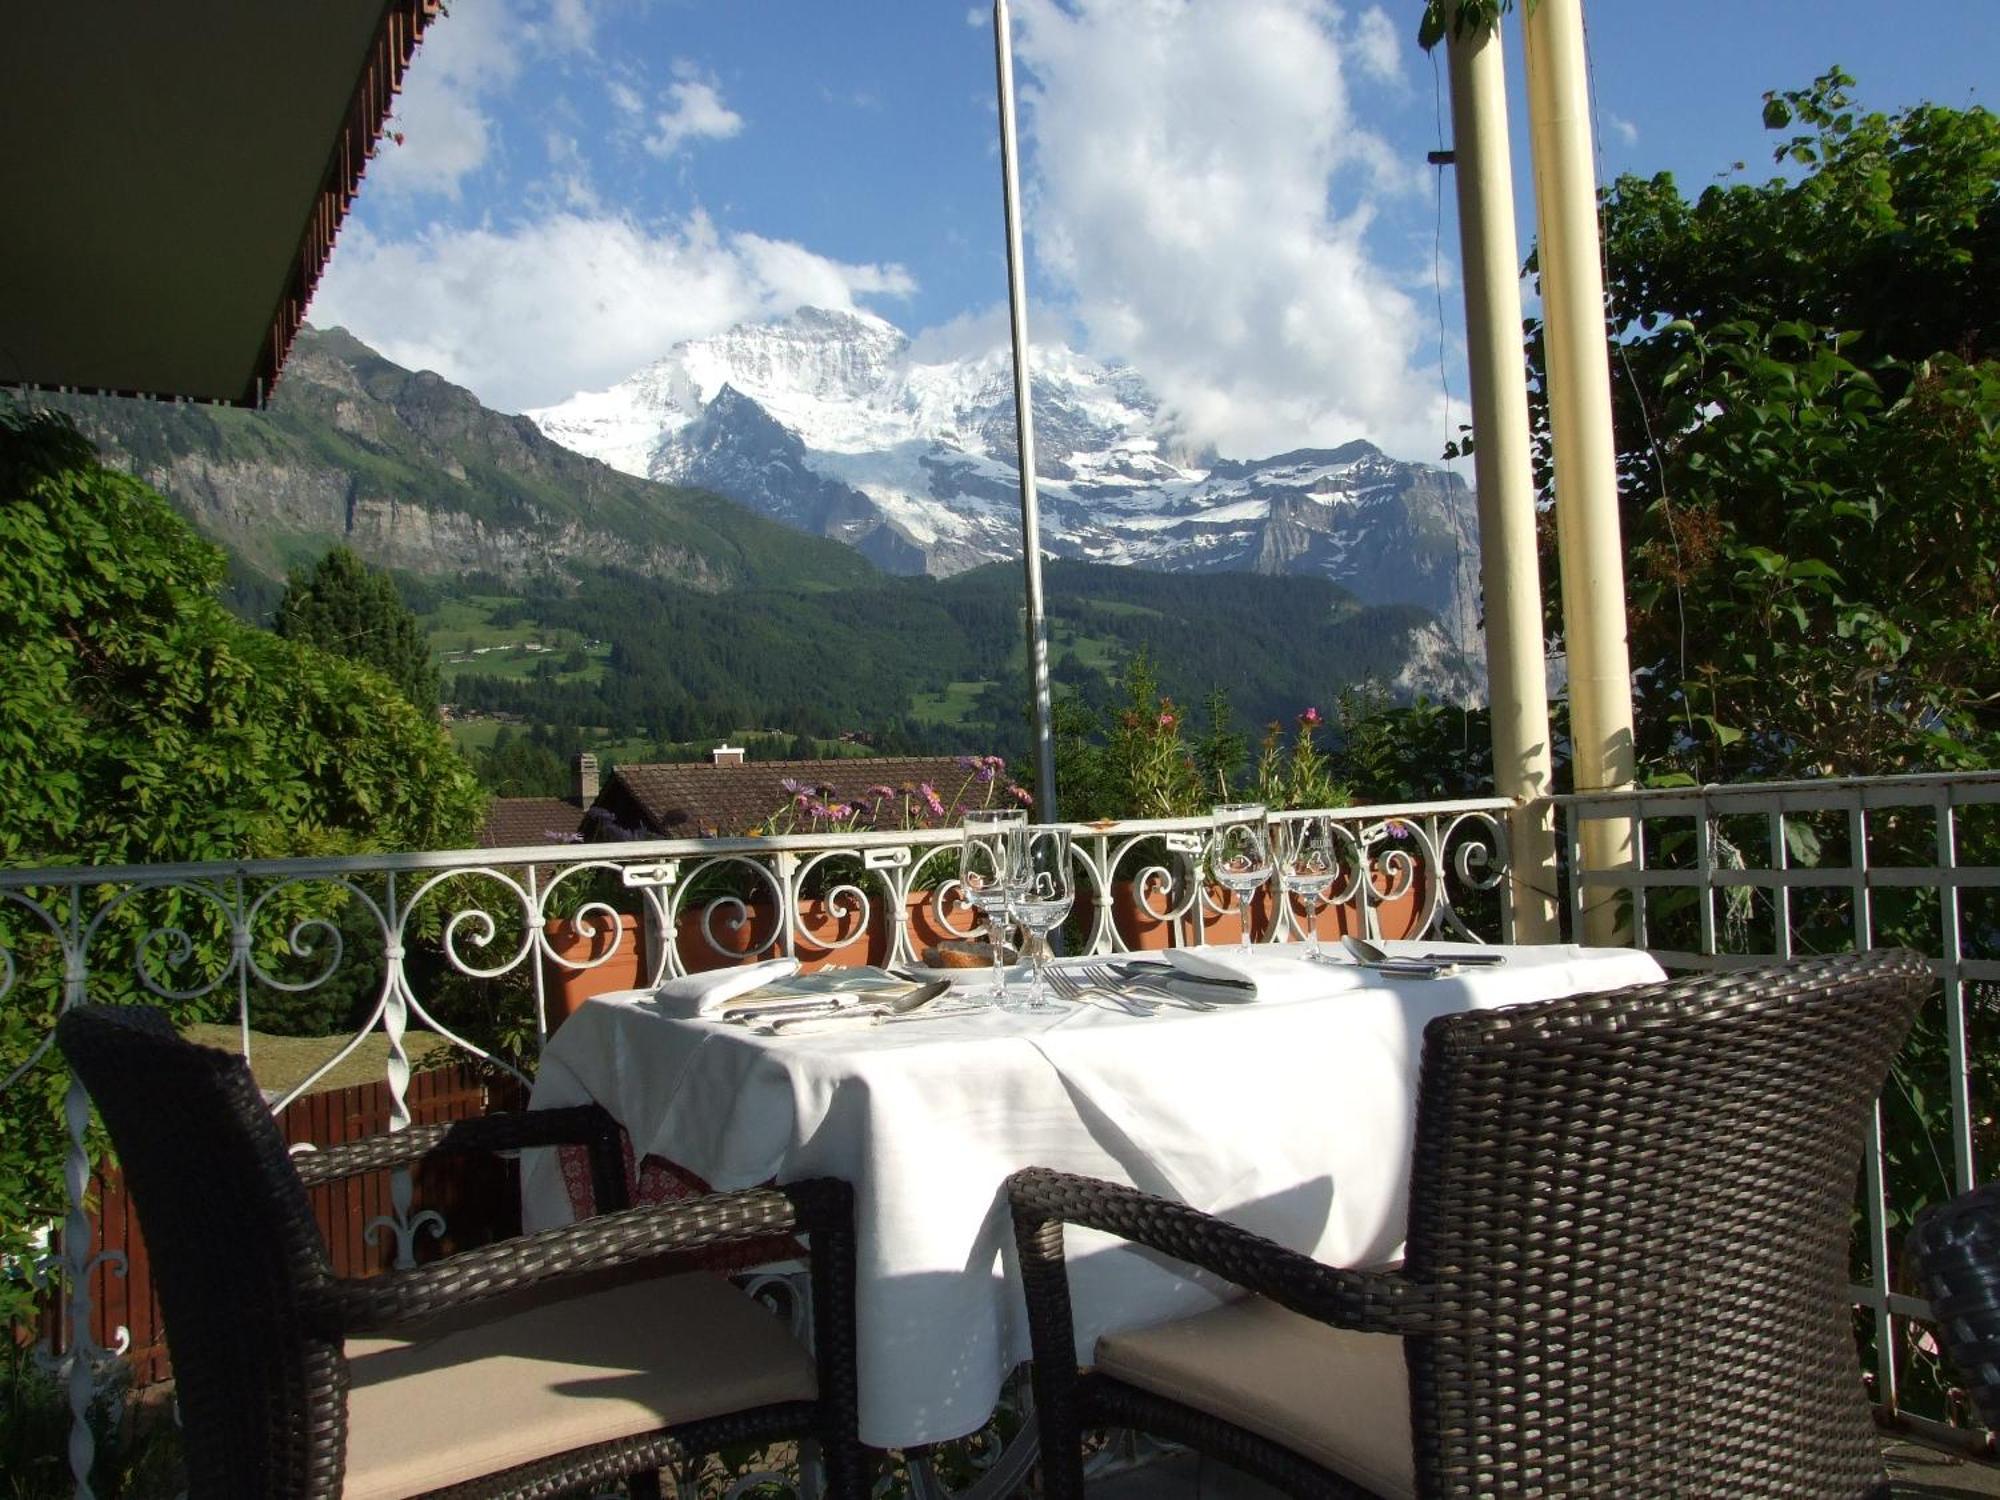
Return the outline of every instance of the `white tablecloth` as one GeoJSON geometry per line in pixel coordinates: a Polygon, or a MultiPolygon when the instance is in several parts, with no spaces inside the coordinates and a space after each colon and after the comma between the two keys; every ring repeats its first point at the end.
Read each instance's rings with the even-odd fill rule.
{"type": "MultiPolygon", "coordinates": [[[[1551,946],[1509,950],[1506,964],[1425,981],[1325,972],[1325,992],[1303,999],[1294,974],[1277,997],[1200,1012],[1167,1009],[1145,1018],[1088,1005],[1037,1018],[991,1012],[771,1039],[716,1021],[666,1018],[642,992],[597,998],[568,1019],[546,1048],[531,1104],[545,1108],[597,1100],[627,1127],[636,1153],[665,1156],[723,1190],[821,1175],[846,1179],[856,1191],[861,1438],[872,1446],[897,1447],[958,1437],[986,1421],[1007,1373],[1030,1353],[1001,1181],[1032,1164],[1107,1177],[1195,1204],[1333,1264],[1378,1265],[1400,1253],[1422,1029],[1435,1016],[1661,979],[1659,966],[1640,951],[1551,946]]],[[[1146,1325],[1215,1305],[1218,1286],[1160,1258],[1073,1229],[1070,1242],[1080,1349],[1108,1329],[1146,1325]]],[[[524,1165],[524,1216],[530,1229],[568,1221],[571,1213],[553,1152],[533,1152],[524,1165]]],[[[1448,950],[1450,944],[1389,944],[1392,949],[1448,950]]]]}

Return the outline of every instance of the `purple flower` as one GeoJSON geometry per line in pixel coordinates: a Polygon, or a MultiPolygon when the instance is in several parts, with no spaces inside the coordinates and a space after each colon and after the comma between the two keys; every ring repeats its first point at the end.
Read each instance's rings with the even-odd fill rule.
{"type": "Polygon", "coordinates": [[[935,788],[928,782],[921,782],[916,790],[934,817],[943,817],[945,810],[944,803],[935,788]]]}
{"type": "Polygon", "coordinates": [[[790,777],[781,778],[780,788],[788,794],[797,794],[803,790],[802,784],[795,779],[790,777]]]}
{"type": "Polygon", "coordinates": [[[1386,821],[1384,827],[1386,834],[1390,837],[1398,839],[1409,839],[1412,835],[1412,831],[1407,823],[1393,818],[1386,821]]]}
{"type": "Polygon", "coordinates": [[[1007,789],[1009,794],[1024,806],[1032,806],[1034,799],[1033,794],[1020,785],[1010,783],[1007,789]]]}
{"type": "Polygon", "coordinates": [[[866,789],[864,795],[873,801],[878,802],[894,798],[896,794],[894,789],[884,784],[876,784],[866,789]]]}
{"type": "Polygon", "coordinates": [[[989,761],[979,765],[975,773],[975,779],[982,784],[990,784],[996,776],[996,768],[989,761]]]}
{"type": "Polygon", "coordinates": [[[969,755],[961,755],[957,757],[956,764],[960,769],[971,770],[980,764],[980,759],[969,755]]]}

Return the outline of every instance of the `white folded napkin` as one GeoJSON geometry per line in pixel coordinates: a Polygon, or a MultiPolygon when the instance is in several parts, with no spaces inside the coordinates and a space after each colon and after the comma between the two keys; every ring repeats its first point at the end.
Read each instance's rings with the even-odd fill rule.
{"type": "Polygon", "coordinates": [[[800,962],[787,956],[750,965],[700,972],[665,981],[653,990],[653,1000],[668,1015],[684,1018],[714,1015],[731,1001],[770,984],[790,978],[800,971],[800,962]]]}
{"type": "Polygon", "coordinates": [[[1208,946],[1167,948],[1156,956],[1190,978],[1221,980],[1253,987],[1257,1000],[1303,998],[1356,987],[1362,978],[1359,970],[1305,961],[1295,949],[1285,946],[1255,945],[1247,956],[1236,946],[1208,946]]]}

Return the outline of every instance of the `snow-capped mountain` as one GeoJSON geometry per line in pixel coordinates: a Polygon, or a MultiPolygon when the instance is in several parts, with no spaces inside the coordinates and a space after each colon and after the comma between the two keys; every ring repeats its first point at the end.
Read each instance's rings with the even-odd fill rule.
{"type": "MultiPolygon", "coordinates": [[[[550,439],[638,476],[713,489],[798,528],[845,541],[891,571],[943,574],[1020,554],[1012,366],[1004,347],[971,359],[926,363],[892,324],[866,314],[804,309],[787,318],[677,345],[664,358],[605,391],[584,393],[528,415],[550,439]]],[[[1167,571],[1218,570],[1324,574],[1369,603],[1415,604],[1435,613],[1450,645],[1478,657],[1476,514],[1471,491],[1455,473],[1390,458],[1365,441],[1234,462],[1181,450],[1140,377],[1058,346],[1036,346],[1031,363],[1043,546],[1054,555],[1167,571]]]]}

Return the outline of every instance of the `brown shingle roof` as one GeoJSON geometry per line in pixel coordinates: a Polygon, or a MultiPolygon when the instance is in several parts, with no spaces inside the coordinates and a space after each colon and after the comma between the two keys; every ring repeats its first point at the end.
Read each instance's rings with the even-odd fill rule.
{"type": "MultiPolygon", "coordinates": [[[[960,794],[977,806],[988,791],[956,756],[795,761],[758,761],[719,766],[711,763],[620,765],[597,804],[619,823],[660,837],[733,836],[759,828],[791,795],[780,785],[786,778],[813,786],[832,785],[831,801],[866,802],[865,789],[879,784],[895,788],[929,783],[946,805],[943,817],[932,817],[919,799],[915,804],[917,826],[946,826],[958,823],[963,811],[951,804],[960,794]]],[[[1007,796],[1004,784],[997,789],[996,804],[1007,796]]],[[[900,817],[886,826],[901,826],[900,817]]]]}
{"type": "Polygon", "coordinates": [[[479,848],[514,848],[562,842],[578,832],[583,814],[577,805],[566,800],[546,797],[492,798],[478,840],[479,848]]]}

